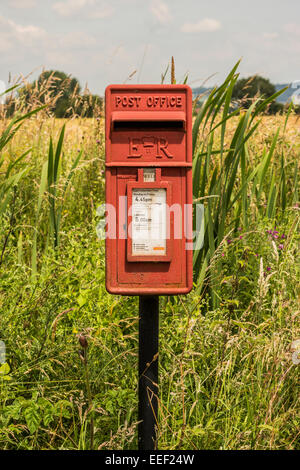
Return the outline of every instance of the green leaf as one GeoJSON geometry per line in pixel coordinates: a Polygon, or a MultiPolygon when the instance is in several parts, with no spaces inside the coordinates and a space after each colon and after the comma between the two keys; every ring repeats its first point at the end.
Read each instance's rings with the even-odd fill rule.
{"type": "Polygon", "coordinates": [[[58,171],[63,142],[64,138],[65,130],[65,124],[64,124],[61,131],[58,143],[57,144],[55,155],[53,173],[53,180],[54,184],[56,184],[58,177],[58,171]]]}
{"type": "Polygon", "coordinates": [[[24,410],[24,415],[29,432],[32,434],[36,432],[39,426],[40,422],[39,408],[36,404],[31,402],[24,410]]]}
{"type": "Polygon", "coordinates": [[[71,403],[66,400],[60,400],[55,404],[54,408],[54,412],[55,416],[67,418],[68,419],[72,417],[73,406],[72,403],[71,403]]]}
{"type": "Polygon", "coordinates": [[[272,180],[271,180],[269,193],[266,211],[266,214],[268,218],[273,218],[274,214],[277,196],[277,188],[275,182],[275,171],[272,176],[272,180]]]}
{"type": "Polygon", "coordinates": [[[0,366],[0,376],[4,376],[8,374],[9,374],[10,370],[10,366],[6,363],[5,363],[0,366]]]}
{"type": "Polygon", "coordinates": [[[86,297],[84,297],[81,293],[77,298],[77,302],[80,307],[81,307],[86,304],[87,301],[86,297]]]}
{"type": "Polygon", "coordinates": [[[54,407],[50,401],[42,397],[40,397],[37,402],[41,411],[43,415],[43,422],[46,427],[48,427],[50,423],[54,420],[54,415],[55,411],[54,407]]]}

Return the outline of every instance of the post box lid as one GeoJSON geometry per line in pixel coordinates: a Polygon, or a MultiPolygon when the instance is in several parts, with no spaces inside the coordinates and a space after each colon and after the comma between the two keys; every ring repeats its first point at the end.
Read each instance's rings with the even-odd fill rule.
{"type": "Polygon", "coordinates": [[[189,86],[185,85],[111,85],[106,88],[105,98],[106,126],[106,166],[167,166],[190,167],[192,163],[192,92],[189,86]]]}

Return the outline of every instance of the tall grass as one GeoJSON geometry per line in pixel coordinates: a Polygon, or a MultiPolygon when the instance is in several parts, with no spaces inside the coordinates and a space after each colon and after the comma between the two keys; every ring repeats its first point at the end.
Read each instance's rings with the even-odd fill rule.
{"type": "MultiPolygon", "coordinates": [[[[231,108],[233,88],[238,78],[237,70],[239,61],[220,87],[213,89],[202,105],[195,119],[193,127],[193,194],[195,202],[205,201],[204,240],[204,249],[197,249],[197,239],[194,254],[195,281],[197,292],[201,292],[209,270],[211,297],[214,308],[219,305],[218,287],[220,278],[221,267],[219,262],[214,260],[215,255],[221,245],[229,234],[236,231],[240,225],[247,231],[249,227],[249,217],[254,216],[251,212],[251,204],[250,195],[255,195],[255,206],[259,208],[262,194],[265,189],[265,177],[272,163],[272,159],[279,135],[280,129],[275,134],[269,149],[264,148],[262,161],[254,164],[249,157],[249,145],[253,136],[258,132],[261,121],[260,114],[265,111],[268,106],[282,92],[278,92],[271,97],[266,99],[257,98],[247,110],[231,108]],[[225,139],[227,127],[233,119],[235,130],[230,141],[226,144],[225,139]]],[[[282,207],[284,211],[286,202],[284,167],[283,157],[280,169],[274,167],[269,187],[269,192],[266,198],[266,215],[270,218],[274,217],[278,192],[281,185],[282,199],[282,207]]],[[[204,235],[199,232],[199,238],[204,235]]]]}
{"type": "MultiPolygon", "coordinates": [[[[11,203],[11,215],[9,219],[9,224],[2,248],[0,261],[0,265],[2,264],[4,255],[10,235],[12,231],[12,226],[14,219],[14,210],[16,194],[16,188],[24,175],[28,170],[22,162],[31,151],[30,147],[17,158],[12,158],[7,162],[4,157],[4,152],[25,121],[29,119],[43,109],[43,106],[21,115],[18,113],[13,117],[1,133],[0,140],[0,169],[3,169],[3,177],[0,182],[0,223],[3,224],[3,217],[11,203]]],[[[14,90],[17,87],[15,86],[7,90],[4,94],[6,94],[14,90]]]]}
{"type": "Polygon", "coordinates": [[[44,163],[42,167],[38,198],[36,214],[36,222],[32,250],[32,277],[35,281],[37,273],[37,238],[39,223],[39,218],[41,210],[43,196],[47,187],[49,214],[49,220],[48,241],[52,242],[54,250],[57,250],[59,246],[60,236],[61,217],[64,206],[64,199],[70,181],[82,155],[82,150],[78,153],[64,182],[60,183],[61,160],[65,129],[65,123],[61,130],[55,151],[54,149],[52,137],[50,137],[48,156],[48,160],[44,163]]]}
{"type": "MultiPolygon", "coordinates": [[[[193,168],[194,200],[203,202],[205,208],[204,249],[195,251],[195,289],[187,296],[161,297],[159,429],[159,449],[299,449],[298,392],[299,369],[291,360],[291,346],[300,336],[297,298],[299,271],[297,266],[299,213],[297,193],[299,147],[299,130],[291,108],[286,116],[265,117],[261,112],[268,105],[268,101],[258,101],[248,110],[232,109],[230,96],[238,74],[236,66],[222,85],[211,92],[195,119],[193,133],[194,155],[193,168]]],[[[24,120],[24,126],[2,147],[0,185],[7,185],[10,178],[15,178],[0,200],[10,197],[3,206],[0,231],[3,249],[0,289],[0,339],[6,343],[7,361],[0,369],[0,448],[6,449],[135,449],[137,445],[137,337],[138,311],[136,298],[109,295],[105,290],[104,243],[96,238],[96,208],[104,201],[104,175],[103,120],[69,120],[64,128],[65,121],[53,120],[44,112],[24,120]],[[80,333],[88,340],[88,361],[82,362],[82,350],[78,353],[80,333]]],[[[4,120],[0,124],[5,130],[9,124],[4,120]]]]}

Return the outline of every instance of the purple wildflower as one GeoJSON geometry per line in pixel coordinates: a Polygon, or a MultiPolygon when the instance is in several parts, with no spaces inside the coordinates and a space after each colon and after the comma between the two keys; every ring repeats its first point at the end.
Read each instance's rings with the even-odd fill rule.
{"type": "Polygon", "coordinates": [[[271,237],[271,238],[276,240],[277,239],[279,238],[279,232],[275,230],[267,230],[267,232],[271,237]]]}
{"type": "Polygon", "coordinates": [[[271,267],[267,266],[269,267],[266,268],[268,273],[269,272],[271,271],[271,267]]]}
{"type": "Polygon", "coordinates": [[[278,247],[279,250],[283,250],[284,246],[283,244],[279,244],[278,247]]]}

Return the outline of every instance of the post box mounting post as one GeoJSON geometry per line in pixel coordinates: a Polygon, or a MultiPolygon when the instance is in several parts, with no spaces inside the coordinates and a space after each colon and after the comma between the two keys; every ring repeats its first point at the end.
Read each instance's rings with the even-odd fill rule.
{"type": "Polygon", "coordinates": [[[139,399],[138,412],[139,425],[138,426],[138,446],[139,450],[157,450],[158,390],[158,358],[159,336],[159,296],[139,296],[139,374],[138,395],[139,399]]]}

